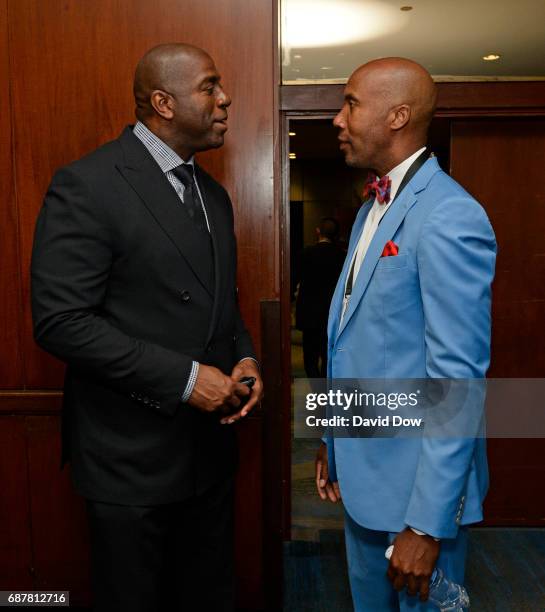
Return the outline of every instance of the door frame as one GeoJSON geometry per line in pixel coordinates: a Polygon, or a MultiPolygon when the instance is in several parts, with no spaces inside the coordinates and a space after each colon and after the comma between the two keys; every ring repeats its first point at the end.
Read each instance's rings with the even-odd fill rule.
{"type": "MultiPolygon", "coordinates": [[[[283,466],[282,499],[282,532],[284,541],[291,541],[291,420],[292,416],[291,393],[291,351],[290,230],[290,185],[289,134],[291,121],[333,119],[342,105],[344,85],[281,85],[278,92],[279,104],[279,158],[277,167],[280,174],[278,201],[279,208],[280,270],[280,289],[282,372],[282,426],[279,430],[283,439],[277,440],[283,466]]],[[[435,116],[440,118],[465,119],[532,117],[545,117],[545,81],[503,81],[499,82],[437,82],[438,96],[435,116]]]]}

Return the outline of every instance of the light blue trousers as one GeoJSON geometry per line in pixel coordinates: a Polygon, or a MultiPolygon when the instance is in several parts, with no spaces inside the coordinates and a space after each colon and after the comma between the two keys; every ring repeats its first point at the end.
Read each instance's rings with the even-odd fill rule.
{"type": "MultiPolygon", "coordinates": [[[[367,529],[356,523],[345,510],[345,532],[350,585],[355,612],[412,612],[437,611],[437,607],[429,602],[420,602],[419,598],[407,596],[406,589],[398,593],[393,587],[386,574],[389,563],[383,554],[397,534],[367,529]]],[[[443,539],[437,564],[449,579],[460,584],[464,583],[465,564],[467,548],[467,528],[461,527],[455,539],[443,539]]]]}

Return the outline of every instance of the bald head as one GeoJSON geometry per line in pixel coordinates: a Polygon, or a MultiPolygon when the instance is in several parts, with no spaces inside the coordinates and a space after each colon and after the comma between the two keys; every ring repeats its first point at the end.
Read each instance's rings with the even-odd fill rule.
{"type": "Polygon", "coordinates": [[[171,148],[184,160],[189,160],[194,153],[222,146],[227,128],[228,108],[232,101],[221,85],[221,77],[211,57],[204,50],[188,44],[176,43],[156,46],[147,52],[137,65],[134,82],[134,93],[136,105],[136,116],[146,127],[171,148]]]}
{"type": "Polygon", "coordinates": [[[136,106],[136,114],[139,120],[144,120],[153,114],[153,108],[151,102],[151,96],[154,91],[159,90],[170,92],[175,92],[185,84],[189,85],[193,77],[195,64],[199,60],[207,59],[212,61],[209,55],[203,50],[195,46],[183,43],[172,43],[159,45],[149,50],[141,59],[136,68],[133,88],[136,106]]]}
{"type": "Polygon", "coordinates": [[[352,77],[364,82],[372,87],[374,94],[382,103],[385,110],[393,108],[397,106],[406,105],[411,109],[406,128],[411,131],[415,131],[421,135],[425,136],[435,110],[436,100],[436,87],[428,71],[418,63],[405,58],[392,57],[373,60],[361,66],[353,73],[352,77]]]}
{"type": "Polygon", "coordinates": [[[362,65],[352,74],[345,88],[343,107],[334,120],[334,125],[340,129],[339,138],[346,161],[350,166],[373,169],[381,176],[426,144],[428,129],[435,110],[436,92],[433,80],[424,68],[412,60],[401,58],[382,58],[362,65]]]}

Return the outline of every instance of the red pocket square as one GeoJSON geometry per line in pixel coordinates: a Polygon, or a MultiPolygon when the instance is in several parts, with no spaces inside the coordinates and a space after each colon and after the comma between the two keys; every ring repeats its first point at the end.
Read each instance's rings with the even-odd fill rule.
{"type": "Polygon", "coordinates": [[[381,257],[397,256],[399,251],[398,246],[391,240],[389,241],[388,241],[384,247],[381,257]]]}

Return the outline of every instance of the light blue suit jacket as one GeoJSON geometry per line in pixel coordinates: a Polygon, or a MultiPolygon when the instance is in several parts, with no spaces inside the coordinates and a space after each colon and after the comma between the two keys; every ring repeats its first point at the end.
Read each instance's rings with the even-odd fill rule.
{"type": "MultiPolygon", "coordinates": [[[[419,170],[392,204],[379,225],[357,276],[348,308],[339,327],[345,284],[351,260],[371,205],[366,203],[358,213],[351,235],[348,255],[331,304],[328,328],[329,345],[328,376],[332,378],[450,378],[457,379],[484,378],[489,364],[491,316],[491,283],[494,275],[496,248],[494,233],[484,210],[462,187],[441,170],[435,158],[430,158],[419,170]],[[398,256],[381,257],[384,245],[391,239],[400,247],[398,256]]],[[[456,537],[459,524],[468,524],[482,519],[482,503],[488,487],[485,439],[383,439],[336,439],[327,439],[331,479],[338,479],[345,508],[356,522],[370,529],[398,532],[408,525],[440,538],[456,537]]]]}

